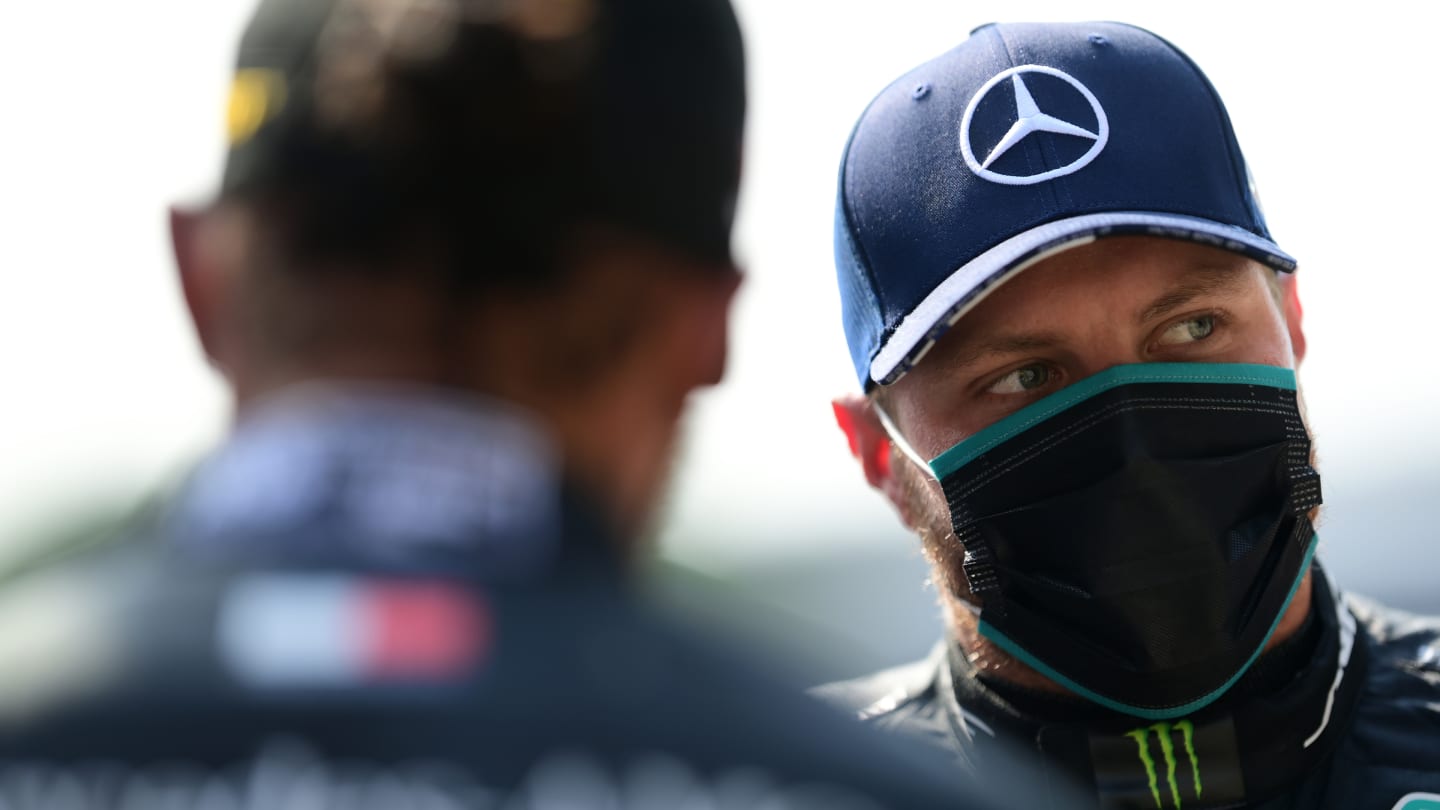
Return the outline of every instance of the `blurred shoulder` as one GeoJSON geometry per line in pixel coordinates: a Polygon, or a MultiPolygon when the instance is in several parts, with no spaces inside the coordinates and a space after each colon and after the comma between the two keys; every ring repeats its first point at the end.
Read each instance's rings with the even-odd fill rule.
{"type": "Polygon", "coordinates": [[[1352,732],[1352,747],[1360,758],[1374,766],[1411,773],[1440,774],[1440,617],[1418,615],[1388,607],[1370,599],[1351,595],[1346,597],[1366,648],[1368,662],[1364,687],[1352,732]]]}
{"type": "Polygon", "coordinates": [[[1419,680],[1429,688],[1440,689],[1440,616],[1426,616],[1388,607],[1371,598],[1347,594],[1347,601],[1357,622],[1364,631],[1371,648],[1372,667],[1381,670],[1402,670],[1421,676],[1419,680]]]}
{"type": "Polygon", "coordinates": [[[917,726],[935,726],[937,731],[943,728],[942,707],[939,700],[939,686],[945,661],[943,645],[938,645],[925,658],[854,679],[826,684],[812,689],[811,694],[823,701],[874,725],[891,730],[915,731],[917,726]]]}

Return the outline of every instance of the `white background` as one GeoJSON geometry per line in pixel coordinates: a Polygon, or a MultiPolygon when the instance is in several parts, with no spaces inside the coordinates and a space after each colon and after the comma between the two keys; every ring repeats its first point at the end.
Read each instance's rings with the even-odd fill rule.
{"type": "MultiPolygon", "coordinates": [[[[829,397],[856,387],[841,333],[830,252],[834,183],[843,142],[859,110],[893,77],[960,42],[975,25],[995,19],[1115,19],[1142,24],[1174,41],[1203,67],[1226,100],[1279,243],[1298,258],[1311,355],[1300,371],[1320,451],[1329,513],[1322,531],[1328,557],[1357,586],[1415,604],[1435,596],[1428,580],[1440,557],[1432,526],[1437,477],[1434,256],[1440,157],[1433,18],[1396,2],[1346,3],[1344,13],[1315,13],[1297,4],[1065,2],[964,3],[929,0],[738,0],[750,56],[751,114],[737,247],[750,275],[738,307],[729,382],[697,401],[660,545],[666,555],[724,577],[780,565],[801,573],[834,559],[913,561],[913,545],[854,470],[830,416],[829,397]]],[[[124,500],[175,474],[222,433],[228,416],[225,390],[204,363],[182,313],[163,225],[168,202],[205,199],[219,174],[223,101],[233,49],[251,0],[90,0],[62,3],[8,1],[0,11],[0,535],[0,558],[94,499],[124,500]]],[[[862,607],[915,596],[868,588],[863,576],[823,584],[815,599],[774,596],[794,612],[839,628],[868,614],[862,607]]],[[[917,593],[920,574],[903,575],[917,593]]]]}

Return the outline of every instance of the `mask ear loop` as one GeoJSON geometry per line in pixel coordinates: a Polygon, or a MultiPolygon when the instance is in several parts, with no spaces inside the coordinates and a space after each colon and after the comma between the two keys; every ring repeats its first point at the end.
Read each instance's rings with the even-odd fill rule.
{"type": "Polygon", "coordinates": [[[879,402],[872,399],[871,403],[885,432],[894,446],[930,478],[938,483],[938,479],[930,465],[913,447],[903,436],[892,419],[879,402]]]}
{"type": "MultiPolygon", "coordinates": [[[[878,401],[872,400],[871,404],[875,411],[883,428],[894,446],[938,485],[939,479],[930,465],[904,437],[890,416],[878,401]]],[[[981,614],[982,608],[965,599],[958,599],[953,601],[978,618],[981,614]]],[[[965,570],[967,578],[972,578],[971,568],[978,563],[973,553],[967,548],[965,552],[965,570]]]]}

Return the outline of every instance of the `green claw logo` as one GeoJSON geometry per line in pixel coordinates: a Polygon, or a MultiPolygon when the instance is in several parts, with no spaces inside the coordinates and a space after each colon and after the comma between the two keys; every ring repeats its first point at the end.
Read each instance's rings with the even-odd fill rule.
{"type": "Polygon", "coordinates": [[[1198,760],[1194,746],[1194,727],[1190,721],[1184,719],[1174,724],[1159,722],[1148,727],[1133,730],[1124,735],[1136,741],[1140,759],[1145,768],[1151,793],[1155,801],[1155,806],[1162,809],[1166,807],[1159,789],[1156,763],[1150,752],[1148,732],[1155,731],[1165,762],[1167,780],[1171,799],[1176,810],[1181,810],[1182,804],[1177,775],[1177,762],[1172,732],[1181,731],[1184,746],[1192,771],[1194,794],[1197,799],[1202,795],[1202,785],[1198,760]]]}

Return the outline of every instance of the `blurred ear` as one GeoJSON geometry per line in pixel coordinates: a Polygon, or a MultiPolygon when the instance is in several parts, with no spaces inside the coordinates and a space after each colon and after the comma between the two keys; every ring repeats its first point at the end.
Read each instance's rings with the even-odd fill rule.
{"type": "Polygon", "coordinates": [[[218,365],[220,302],[222,296],[220,274],[214,267],[209,266],[206,251],[201,243],[206,212],[172,207],[169,212],[170,235],[183,296],[203,350],[209,359],[218,365]]]}
{"type": "Polygon", "coordinates": [[[742,278],[739,272],[689,280],[685,294],[684,316],[674,319],[671,324],[673,339],[667,343],[671,350],[667,353],[676,373],[675,378],[690,389],[715,385],[722,380],[727,363],[730,311],[742,278]]]}
{"type": "Polygon", "coordinates": [[[890,463],[891,449],[890,435],[882,425],[874,403],[862,393],[848,393],[831,400],[831,405],[835,410],[835,423],[850,444],[850,454],[855,456],[865,474],[865,481],[883,493],[900,509],[900,487],[890,463]]]}
{"type": "Polygon", "coordinates": [[[906,527],[921,532],[934,531],[933,516],[948,514],[944,496],[935,480],[909,454],[899,451],[881,421],[880,415],[873,400],[860,394],[849,394],[831,400],[837,424],[847,439],[852,455],[859,461],[868,483],[883,494],[893,507],[906,527]]]}
{"type": "Polygon", "coordinates": [[[1306,341],[1302,327],[1303,309],[1298,294],[1298,287],[1295,274],[1291,273],[1280,276],[1280,286],[1282,294],[1282,305],[1297,367],[1301,364],[1306,353],[1306,341]]]}
{"type": "Polygon", "coordinates": [[[497,318],[509,328],[497,334],[491,327],[492,350],[479,349],[476,356],[494,358],[493,346],[505,350],[506,374],[496,373],[494,392],[522,404],[544,419],[561,442],[570,474],[603,501],[622,537],[638,538],[657,510],[672,464],[681,419],[694,390],[720,382],[726,366],[730,308],[741,279],[739,272],[711,268],[701,273],[677,266],[681,259],[651,244],[641,242],[594,247],[585,262],[571,267],[567,285],[533,306],[497,318]],[[556,374],[556,368],[544,369],[547,358],[564,358],[562,368],[584,368],[579,375],[556,374]],[[542,351],[519,355],[522,365],[516,366],[516,350],[534,340],[539,328],[542,351]]]}

